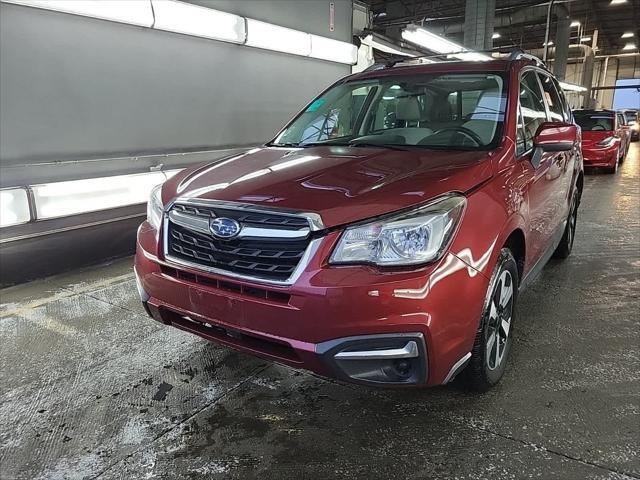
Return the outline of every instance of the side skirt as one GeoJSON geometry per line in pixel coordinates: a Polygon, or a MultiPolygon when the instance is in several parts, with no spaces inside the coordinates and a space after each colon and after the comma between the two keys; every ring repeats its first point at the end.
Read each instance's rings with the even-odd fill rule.
{"type": "Polygon", "coordinates": [[[540,274],[545,266],[551,258],[556,249],[560,243],[564,234],[567,222],[565,219],[553,234],[552,241],[547,248],[544,253],[524,277],[521,282],[519,288],[519,292],[523,292],[540,274]]]}

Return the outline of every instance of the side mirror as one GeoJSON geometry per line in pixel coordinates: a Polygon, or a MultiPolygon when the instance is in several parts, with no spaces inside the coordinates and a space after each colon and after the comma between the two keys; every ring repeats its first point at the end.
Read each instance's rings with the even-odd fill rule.
{"type": "Polygon", "coordinates": [[[544,122],[538,129],[533,139],[534,149],[531,160],[532,164],[536,168],[539,166],[542,159],[542,154],[546,152],[559,152],[572,150],[578,140],[578,127],[573,124],[544,122]]]}

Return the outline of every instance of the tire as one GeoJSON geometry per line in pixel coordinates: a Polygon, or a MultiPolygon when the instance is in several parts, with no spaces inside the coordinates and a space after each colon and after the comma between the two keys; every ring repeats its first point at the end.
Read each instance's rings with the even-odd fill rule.
{"type": "Polygon", "coordinates": [[[577,191],[574,194],[569,215],[563,236],[558,246],[554,252],[553,257],[559,259],[566,259],[571,253],[575,237],[576,228],[579,203],[579,195],[577,191]]]}
{"type": "Polygon", "coordinates": [[[479,392],[485,392],[497,384],[503,376],[512,342],[512,327],[515,317],[515,305],[517,297],[519,281],[517,265],[512,253],[508,248],[502,248],[498,260],[490,281],[486,304],[479,325],[469,363],[461,375],[462,383],[472,390],[479,392]]]}
{"type": "Polygon", "coordinates": [[[614,166],[605,168],[605,172],[609,174],[613,174],[617,173],[619,162],[619,158],[620,157],[616,156],[616,160],[613,165],[614,166]]]}

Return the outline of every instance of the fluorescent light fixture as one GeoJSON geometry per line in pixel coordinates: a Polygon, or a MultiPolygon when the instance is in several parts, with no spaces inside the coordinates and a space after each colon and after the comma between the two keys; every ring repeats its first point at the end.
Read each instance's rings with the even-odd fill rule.
{"type": "Polygon", "coordinates": [[[592,37],[590,36],[585,36],[580,38],[580,42],[586,42],[591,41],[592,37]]]}
{"type": "Polygon", "coordinates": [[[32,186],[34,196],[37,219],[44,219],[53,218],[144,203],[148,200],[149,193],[153,187],[165,181],[165,175],[161,172],[150,172],[140,174],[124,175],[58,182],[32,186]]]}
{"type": "Polygon", "coordinates": [[[12,188],[0,190],[0,227],[6,227],[26,223],[31,220],[27,191],[22,188],[12,188]]]}
{"type": "Polygon", "coordinates": [[[309,56],[311,52],[311,36],[307,33],[247,18],[247,36],[246,45],[254,47],[305,56],[309,56]]]}
{"type": "Polygon", "coordinates": [[[576,20],[575,20],[571,22],[570,27],[579,27],[581,24],[581,22],[576,20]]]}
{"type": "Polygon", "coordinates": [[[634,50],[638,48],[637,47],[635,43],[628,43],[621,49],[624,51],[634,50]]]}
{"type": "Polygon", "coordinates": [[[588,89],[582,86],[565,82],[559,82],[560,87],[564,90],[566,91],[575,92],[586,92],[587,90],[588,89]]]}
{"type": "Polygon", "coordinates": [[[411,57],[416,57],[418,53],[413,53],[406,50],[396,45],[389,41],[383,40],[371,34],[361,39],[362,43],[380,51],[396,55],[411,57]]]}
{"type": "Polygon", "coordinates": [[[168,31],[201,37],[236,43],[244,43],[246,34],[244,18],[233,14],[174,0],[151,0],[156,18],[152,28],[168,31]]]}
{"type": "Polygon", "coordinates": [[[543,46],[553,46],[554,44],[554,43],[551,39],[549,42],[545,43],[543,43],[543,46]]]}
{"type": "Polygon", "coordinates": [[[630,38],[634,37],[635,34],[632,32],[626,32],[622,34],[621,38],[626,39],[626,38],[630,38]]]}
{"type": "Polygon", "coordinates": [[[411,25],[402,31],[402,35],[403,39],[434,52],[441,54],[452,54],[451,56],[465,60],[490,60],[491,58],[485,55],[471,51],[456,43],[422,28],[411,25]]]}
{"type": "Polygon", "coordinates": [[[628,0],[611,0],[610,4],[611,6],[623,4],[627,3],[628,0]]]}
{"type": "Polygon", "coordinates": [[[125,1],[103,0],[1,0],[4,2],[78,15],[148,27],[151,27],[153,23],[153,15],[150,0],[129,0],[125,1]]]}
{"type": "Polygon", "coordinates": [[[326,60],[353,65],[357,62],[357,57],[358,51],[356,46],[352,44],[316,35],[310,35],[311,39],[311,57],[326,60]]]}
{"type": "Polygon", "coordinates": [[[492,35],[492,39],[497,39],[501,37],[500,33],[496,32],[495,31],[492,35]]]}

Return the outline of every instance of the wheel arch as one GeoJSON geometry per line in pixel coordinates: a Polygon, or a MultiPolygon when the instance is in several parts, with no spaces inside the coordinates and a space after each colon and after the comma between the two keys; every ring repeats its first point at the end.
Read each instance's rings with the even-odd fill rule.
{"type": "Polygon", "coordinates": [[[509,248],[515,259],[518,269],[519,280],[521,281],[523,277],[526,258],[526,244],[524,232],[520,227],[516,228],[509,234],[501,248],[509,248]]]}

